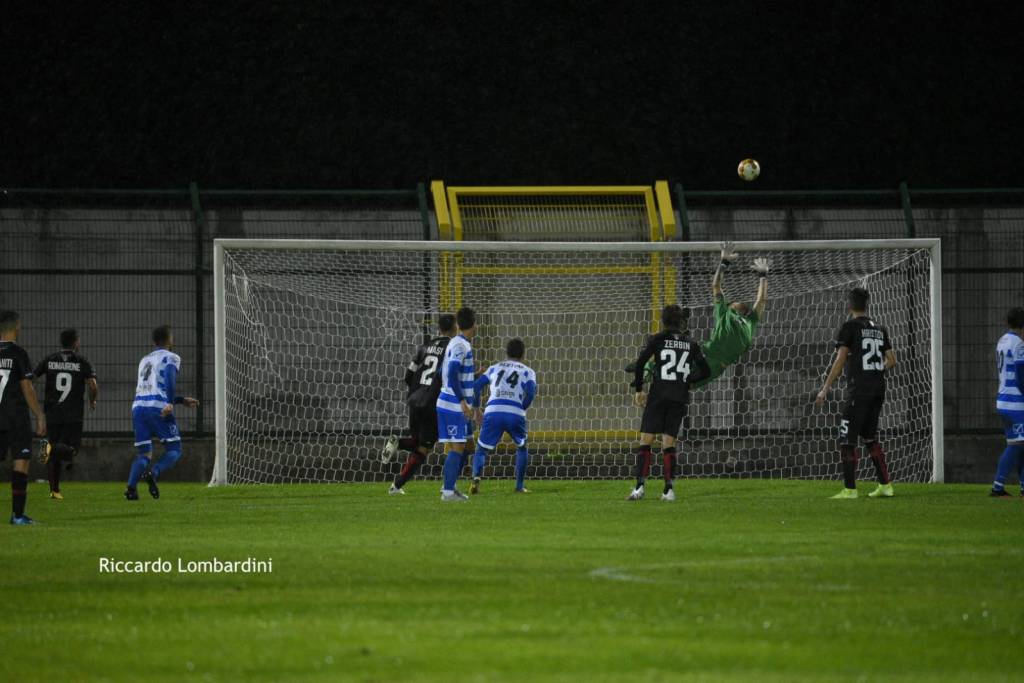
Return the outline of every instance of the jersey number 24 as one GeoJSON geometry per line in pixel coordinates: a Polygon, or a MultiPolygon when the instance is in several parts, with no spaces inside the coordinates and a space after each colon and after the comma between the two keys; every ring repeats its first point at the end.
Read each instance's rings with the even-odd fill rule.
{"type": "Polygon", "coordinates": [[[688,361],[689,351],[683,351],[680,357],[675,349],[663,349],[660,353],[661,366],[660,369],[660,376],[662,380],[669,381],[675,381],[680,374],[684,381],[688,379],[691,369],[688,361]]]}

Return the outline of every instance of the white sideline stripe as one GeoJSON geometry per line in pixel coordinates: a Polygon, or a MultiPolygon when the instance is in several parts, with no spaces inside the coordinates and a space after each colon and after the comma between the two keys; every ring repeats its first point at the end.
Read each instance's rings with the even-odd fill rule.
{"type": "Polygon", "coordinates": [[[821,557],[815,556],[803,555],[801,556],[754,556],[701,560],[683,560],[678,562],[635,565],[630,568],[616,567],[599,567],[589,572],[589,576],[608,580],[641,583],[667,583],[675,580],[675,577],[651,578],[637,575],[628,572],[641,572],[655,570],[697,568],[710,568],[730,566],[741,566],[754,564],[788,562],[811,561],[820,561],[821,557]]]}
{"type": "Polygon", "coordinates": [[[600,567],[590,571],[589,576],[593,578],[601,578],[614,581],[641,583],[656,583],[653,580],[629,574],[617,567],[600,567]]]}

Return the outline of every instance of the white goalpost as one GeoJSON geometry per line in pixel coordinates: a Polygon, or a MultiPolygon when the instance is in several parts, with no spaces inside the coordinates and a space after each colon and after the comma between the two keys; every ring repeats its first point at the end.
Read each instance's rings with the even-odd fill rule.
{"type": "MultiPolygon", "coordinates": [[[[403,433],[407,422],[403,374],[418,345],[434,333],[437,317],[467,304],[477,310],[479,330],[473,345],[479,368],[503,359],[505,343],[514,336],[525,340],[526,362],[537,371],[539,392],[529,413],[530,479],[621,478],[629,475],[640,424],[625,369],[657,326],[661,307],[676,302],[690,309],[689,329],[695,340],[706,341],[713,325],[710,282],[718,262],[718,243],[438,242],[221,239],[214,242],[216,403],[216,460],[211,484],[356,481],[391,480],[402,463],[382,463],[377,455],[386,437],[403,433]]],[[[897,481],[943,481],[941,314],[941,257],[939,239],[736,242],[740,263],[725,275],[725,293],[731,300],[752,302],[757,278],[745,268],[756,256],[772,260],[767,308],[749,352],[719,378],[694,392],[677,457],[682,477],[787,478],[838,478],[838,430],[843,384],[822,408],[812,402],[834,352],[832,339],[845,318],[845,293],[859,285],[871,292],[870,314],[889,329],[899,363],[890,374],[880,434],[897,481]]],[[[488,476],[511,476],[513,450],[504,442],[491,459],[488,476]]],[[[438,477],[440,457],[433,457],[420,476],[438,477]]],[[[865,457],[861,477],[871,477],[865,457]]]]}

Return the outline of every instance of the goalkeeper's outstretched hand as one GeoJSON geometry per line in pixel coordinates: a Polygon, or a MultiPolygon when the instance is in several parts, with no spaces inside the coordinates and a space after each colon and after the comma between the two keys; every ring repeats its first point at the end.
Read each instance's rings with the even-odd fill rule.
{"type": "Polygon", "coordinates": [[[762,258],[756,258],[751,266],[751,270],[752,270],[760,275],[767,275],[770,270],[770,261],[766,258],[760,257],[762,258]]]}
{"type": "Polygon", "coordinates": [[[734,248],[733,242],[723,242],[721,245],[721,259],[724,264],[730,264],[738,258],[738,255],[734,248]]]}

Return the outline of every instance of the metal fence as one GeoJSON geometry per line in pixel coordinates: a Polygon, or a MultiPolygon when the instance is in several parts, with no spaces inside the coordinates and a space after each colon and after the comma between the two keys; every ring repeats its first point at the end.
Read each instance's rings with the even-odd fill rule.
{"type": "MultiPolygon", "coordinates": [[[[437,237],[424,187],[393,191],[277,191],[203,190],[194,184],[187,188],[157,191],[87,190],[5,190],[0,195],[0,307],[14,308],[23,314],[22,343],[35,361],[59,347],[58,332],[69,325],[80,329],[83,353],[96,364],[104,397],[96,414],[87,418],[86,429],[92,435],[121,435],[130,432],[127,407],[133,393],[136,363],[150,348],[149,331],[161,322],[174,326],[176,350],[183,357],[182,389],[203,401],[198,411],[181,413],[182,431],[201,436],[213,430],[213,369],[211,240],[218,237],[379,239],[430,240],[437,237]]],[[[889,190],[845,192],[688,192],[676,185],[674,198],[679,215],[680,239],[711,240],[886,238],[938,236],[943,239],[944,371],[947,434],[997,433],[999,427],[993,400],[995,385],[992,347],[1002,332],[1006,309],[1024,303],[1024,190],[909,190],[904,186],[889,190]]]]}

